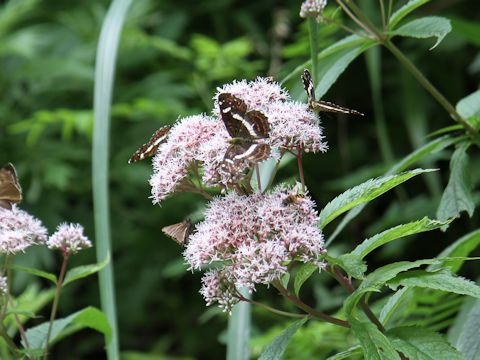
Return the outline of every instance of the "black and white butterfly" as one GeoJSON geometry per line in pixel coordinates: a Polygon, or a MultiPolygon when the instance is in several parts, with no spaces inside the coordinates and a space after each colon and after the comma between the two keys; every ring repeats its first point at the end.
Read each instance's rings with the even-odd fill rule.
{"type": "Polygon", "coordinates": [[[188,239],[192,232],[193,232],[194,226],[191,221],[185,219],[184,221],[171,225],[162,228],[162,230],[165,234],[178,243],[183,246],[186,246],[188,243],[188,239]]]}
{"type": "Polygon", "coordinates": [[[146,158],[151,157],[156,153],[158,148],[162,143],[166,141],[170,130],[170,126],[164,126],[157,130],[151,137],[148,142],[144,144],[132,155],[128,161],[129,164],[146,158]]]}
{"type": "Polygon", "coordinates": [[[218,101],[221,117],[230,136],[230,144],[224,156],[224,161],[229,164],[233,165],[240,161],[245,160],[252,162],[258,162],[267,158],[270,154],[270,146],[260,141],[269,137],[270,128],[267,117],[259,111],[253,110],[247,111],[247,106],[245,102],[237,97],[229,93],[221,93],[218,97],[218,101]]]}
{"type": "Polygon", "coordinates": [[[320,112],[333,112],[354,115],[364,116],[364,114],[355,110],[343,107],[333,103],[325,101],[319,100],[317,102],[315,95],[315,89],[311,75],[309,71],[305,69],[302,76],[303,85],[308,97],[308,103],[310,107],[313,111],[320,112]]]}

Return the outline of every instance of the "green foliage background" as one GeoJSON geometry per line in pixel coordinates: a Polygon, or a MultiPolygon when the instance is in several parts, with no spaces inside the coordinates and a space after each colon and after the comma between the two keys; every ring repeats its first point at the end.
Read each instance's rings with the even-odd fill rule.
{"type": "MultiPolygon", "coordinates": [[[[279,2],[273,1],[252,2],[207,0],[201,2],[136,0],[129,11],[120,46],[114,93],[111,158],[111,217],[121,346],[126,359],[196,358],[203,359],[223,358],[227,317],[215,308],[207,308],[198,292],[201,277],[185,271],[180,247],[161,234],[161,228],[202,209],[205,203],[199,196],[175,195],[158,206],[151,206],[148,180],[151,169],[148,162],[126,165],[130,154],[159,127],[186,115],[210,111],[215,88],[233,80],[271,74],[280,79],[309,58],[307,24],[298,17],[300,1],[279,2]],[[284,39],[278,39],[278,25],[289,29],[284,39]],[[279,42],[279,57],[273,45],[279,42]],[[283,65],[277,71],[277,60],[283,65]],[[143,358],[138,353],[151,354],[143,358]]],[[[0,164],[10,160],[18,169],[25,197],[22,207],[41,219],[51,232],[59,222],[70,221],[83,223],[88,235],[93,238],[91,163],[92,110],[94,59],[101,24],[109,2],[91,0],[79,2],[22,0],[9,0],[0,7],[0,87],[3,91],[0,103],[0,164]]],[[[382,132],[374,122],[372,96],[365,59],[361,56],[350,66],[326,95],[326,99],[360,110],[367,115],[363,118],[347,118],[340,116],[323,116],[323,125],[330,147],[326,155],[306,155],[304,166],[307,186],[320,207],[342,191],[369,178],[383,174],[393,162],[427,142],[429,133],[454,123],[389,53],[382,51],[382,63],[375,69],[382,74],[381,102],[385,110],[386,131],[382,132]],[[390,145],[392,157],[379,150],[382,142],[390,145]]],[[[452,20],[453,30],[438,47],[429,52],[433,39],[395,39],[396,43],[453,104],[478,88],[480,71],[480,7],[476,2],[437,0],[419,9],[415,14],[444,16],[452,20]]],[[[336,253],[352,248],[366,238],[389,227],[427,216],[434,218],[439,201],[448,179],[450,153],[442,151],[429,158],[423,166],[440,168],[439,172],[412,181],[371,204],[335,241],[329,251],[336,253]]],[[[465,216],[451,224],[446,233],[432,232],[389,244],[368,258],[369,266],[374,267],[399,259],[412,260],[433,257],[457,238],[479,227],[478,212],[471,219],[465,216]]],[[[313,322],[298,332],[287,351],[291,359],[323,358],[354,343],[344,330],[313,322]]],[[[83,331],[56,344],[52,358],[85,359],[103,355],[103,337],[91,331],[83,331]]],[[[337,310],[346,294],[324,275],[317,275],[302,288],[302,295],[320,310],[337,310]]],[[[95,276],[67,287],[62,296],[59,313],[60,318],[88,305],[99,306],[98,286],[95,276]]],[[[285,323],[284,319],[255,308],[253,317],[254,354],[258,355],[285,323]]],[[[59,259],[46,250],[32,249],[17,260],[21,263],[51,271],[58,269],[59,259]]],[[[333,26],[320,26],[320,50],[346,35],[333,26]]],[[[472,184],[478,188],[480,177],[478,149],[470,149],[472,184]]],[[[254,296],[282,307],[274,289],[260,289],[254,296]]],[[[36,279],[17,274],[14,291],[19,294],[36,279]]],[[[292,162],[280,170],[279,179],[290,180],[297,170],[292,162]]],[[[92,249],[71,260],[77,264],[95,262],[92,249]]],[[[468,263],[461,273],[473,279],[479,276],[478,266],[468,263]]],[[[295,79],[294,97],[305,100],[299,79],[295,79]]],[[[452,323],[454,311],[438,329],[443,330],[452,323]]],[[[473,197],[478,206],[480,198],[478,191],[473,197]]]]}

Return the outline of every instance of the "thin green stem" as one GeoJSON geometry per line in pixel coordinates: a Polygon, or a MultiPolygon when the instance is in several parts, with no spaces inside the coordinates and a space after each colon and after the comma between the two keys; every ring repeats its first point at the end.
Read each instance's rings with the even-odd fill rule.
{"type": "Polygon", "coordinates": [[[456,122],[460,123],[466,130],[470,134],[472,138],[478,141],[478,132],[471,124],[460,116],[452,104],[438,91],[415,65],[390,41],[387,41],[383,43],[386,48],[399,60],[424,88],[428,91],[456,122]]]}
{"type": "Polygon", "coordinates": [[[278,281],[273,283],[273,284],[285,298],[289,300],[293,303],[299,308],[303,310],[310,315],[315,318],[317,318],[333,324],[348,328],[350,328],[350,324],[347,321],[336,318],[322,312],[316,310],[301,301],[298,297],[294,295],[289,293],[287,289],[278,281]]]}
{"type": "Polygon", "coordinates": [[[63,259],[59,276],[56,286],[55,296],[53,302],[52,308],[50,316],[49,325],[47,333],[45,347],[44,360],[48,360],[49,342],[53,325],[58,307],[58,304],[60,297],[61,290],[65,275],[68,262],[69,254],[64,253],[63,259]]]}
{"type": "Polygon", "coordinates": [[[318,23],[316,17],[308,17],[309,30],[310,44],[310,48],[312,67],[312,75],[314,87],[317,83],[318,79],[318,58],[317,60],[318,54],[318,41],[319,43],[318,34],[318,23]]]}
{"type": "MultiPolygon", "coordinates": [[[[14,310],[13,315],[16,323],[21,337],[25,344],[26,349],[30,348],[30,345],[24,328],[19,317],[18,316],[14,310]]],[[[7,294],[8,298],[8,302],[10,303],[12,308],[14,309],[13,299],[10,294],[7,294]]]]}
{"type": "Polygon", "coordinates": [[[385,9],[384,2],[383,0],[379,0],[380,11],[381,15],[382,22],[382,26],[385,31],[386,28],[386,20],[385,9]]]}
{"type": "Polygon", "coordinates": [[[380,41],[385,38],[382,34],[370,20],[368,16],[366,16],[360,8],[356,5],[354,1],[348,0],[347,1],[348,5],[349,5],[351,10],[366,27],[374,34],[374,38],[375,38],[380,41]]]}
{"type": "Polygon", "coordinates": [[[8,335],[3,323],[0,323],[0,337],[2,337],[5,341],[11,352],[12,351],[16,356],[19,356],[15,358],[21,358],[19,353],[19,349],[18,348],[10,336],[8,335]]]}
{"type": "Polygon", "coordinates": [[[255,166],[255,171],[257,179],[258,192],[261,194],[262,192],[262,188],[260,172],[260,168],[258,163],[256,163],[255,166]]]}
{"type": "Polygon", "coordinates": [[[241,301],[245,301],[250,303],[250,304],[258,306],[263,308],[273,313],[280,315],[291,317],[299,318],[303,318],[306,316],[302,314],[297,314],[289,312],[287,312],[274,308],[264,304],[247,298],[242,295],[241,295],[238,291],[237,296],[241,301]]]}
{"type": "Polygon", "coordinates": [[[393,1],[391,0],[389,0],[388,6],[387,17],[387,25],[388,27],[388,23],[389,23],[393,8],[393,1]]]}
{"type": "Polygon", "coordinates": [[[352,12],[341,0],[337,0],[337,2],[340,6],[351,19],[361,28],[368,34],[372,37],[375,38],[376,38],[376,36],[374,32],[373,32],[356,17],[352,12]]]}
{"type": "Polygon", "coordinates": [[[304,175],[302,160],[302,149],[300,145],[297,149],[297,154],[296,154],[298,166],[299,174],[301,182],[302,188],[302,193],[305,193],[306,189],[304,175]]]}

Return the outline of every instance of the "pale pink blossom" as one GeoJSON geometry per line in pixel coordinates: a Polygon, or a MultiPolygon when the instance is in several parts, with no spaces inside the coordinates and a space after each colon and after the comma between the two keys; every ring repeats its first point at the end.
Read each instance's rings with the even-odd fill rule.
{"type": "Polygon", "coordinates": [[[227,279],[225,275],[225,271],[215,270],[206,273],[202,278],[202,286],[200,292],[204,298],[208,306],[214,303],[218,303],[219,307],[225,311],[231,313],[232,308],[239,300],[237,296],[237,290],[230,280],[227,279]]]}
{"type": "Polygon", "coordinates": [[[46,229],[39,220],[19,208],[14,204],[11,210],[2,208],[0,206],[0,253],[9,254],[13,254],[24,251],[27,248],[32,245],[45,243],[47,239],[48,234],[46,229]]]}
{"type": "Polygon", "coordinates": [[[48,248],[53,249],[57,249],[61,251],[66,255],[74,254],[83,249],[88,248],[92,246],[92,244],[88,238],[83,234],[84,228],[79,224],[73,224],[63,223],[58,226],[56,232],[48,238],[47,244],[48,248]]]}
{"type": "Polygon", "coordinates": [[[316,17],[320,15],[323,11],[327,4],[327,0],[307,0],[302,3],[300,13],[300,17],[304,18],[309,17],[316,17]]]}
{"type": "Polygon", "coordinates": [[[0,276],[0,296],[5,296],[3,295],[7,294],[8,288],[8,284],[7,277],[5,276],[0,276]]]}

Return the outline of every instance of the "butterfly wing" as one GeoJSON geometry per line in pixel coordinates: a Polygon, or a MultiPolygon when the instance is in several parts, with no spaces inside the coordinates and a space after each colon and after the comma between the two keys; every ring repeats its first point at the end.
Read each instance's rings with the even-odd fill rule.
{"type": "Polygon", "coordinates": [[[7,163],[4,167],[0,169],[0,198],[1,202],[0,206],[7,208],[11,208],[11,203],[20,203],[22,199],[22,192],[21,187],[19,183],[16,171],[14,167],[11,163],[7,163]]]}
{"type": "Polygon", "coordinates": [[[249,111],[245,114],[245,119],[246,125],[252,138],[258,139],[263,138],[269,138],[270,126],[267,117],[259,111],[253,110],[249,111]]]}
{"type": "Polygon", "coordinates": [[[244,122],[245,115],[247,108],[246,104],[244,101],[229,93],[221,93],[218,98],[218,103],[222,120],[229,134],[233,138],[248,138],[251,136],[249,130],[245,127],[244,122]]]}
{"type": "Polygon", "coordinates": [[[304,69],[304,71],[302,77],[303,85],[305,90],[307,94],[309,103],[316,100],[314,84],[310,73],[307,69],[304,69]]]}
{"type": "Polygon", "coordinates": [[[142,145],[131,157],[128,161],[129,164],[146,158],[151,157],[157,152],[158,148],[162,143],[166,141],[168,135],[171,128],[170,126],[164,126],[157,130],[151,137],[148,142],[142,145]]]}
{"type": "Polygon", "coordinates": [[[163,226],[162,230],[165,234],[178,243],[183,246],[187,245],[188,241],[188,238],[191,234],[193,230],[193,224],[189,220],[185,220],[185,221],[164,227],[163,226]]]}

